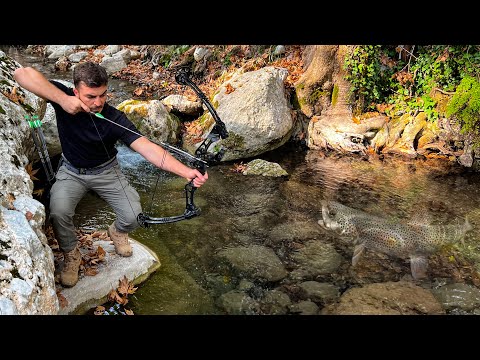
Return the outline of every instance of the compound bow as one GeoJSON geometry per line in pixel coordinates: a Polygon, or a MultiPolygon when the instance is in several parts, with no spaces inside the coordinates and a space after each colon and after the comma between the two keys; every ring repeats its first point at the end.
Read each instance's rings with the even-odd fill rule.
{"type": "MultiPolygon", "coordinates": [[[[216,122],[211,131],[197,148],[194,156],[184,151],[163,142],[156,142],[149,140],[163,147],[163,148],[184,158],[194,167],[204,174],[208,165],[220,162],[224,154],[225,150],[221,149],[214,154],[208,152],[210,145],[215,142],[228,137],[228,133],[226,127],[205,95],[189,78],[189,70],[181,67],[175,76],[175,80],[181,85],[187,85],[191,87],[207,108],[216,122]]],[[[142,227],[147,227],[152,224],[163,224],[176,222],[192,218],[200,215],[201,209],[194,204],[194,194],[197,188],[193,184],[193,179],[184,186],[186,205],[184,213],[176,216],[162,217],[153,217],[142,212],[137,216],[137,220],[142,227]]],[[[121,126],[97,113],[91,113],[91,114],[120,126],[121,126]]],[[[133,131],[125,127],[126,130],[133,131]]]]}

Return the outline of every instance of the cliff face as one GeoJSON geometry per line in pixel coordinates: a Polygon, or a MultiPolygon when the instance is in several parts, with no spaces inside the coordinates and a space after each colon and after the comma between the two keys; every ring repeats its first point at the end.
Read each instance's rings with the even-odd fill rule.
{"type": "Polygon", "coordinates": [[[0,97],[0,216],[0,281],[0,314],[56,314],[59,308],[54,279],[54,258],[43,231],[45,220],[45,208],[41,203],[32,198],[33,184],[26,170],[29,161],[27,155],[31,156],[33,147],[29,134],[29,128],[24,116],[29,115],[37,105],[34,95],[21,91],[13,79],[13,71],[20,65],[0,51],[0,66],[2,70],[0,77],[1,90],[0,97]]]}

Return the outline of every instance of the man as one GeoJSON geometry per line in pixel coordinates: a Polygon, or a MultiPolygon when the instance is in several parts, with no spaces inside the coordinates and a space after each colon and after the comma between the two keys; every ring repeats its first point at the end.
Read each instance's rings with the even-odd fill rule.
{"type": "Polygon", "coordinates": [[[132,256],[132,249],[128,239],[128,234],[139,226],[137,216],[141,212],[140,197],[121,172],[116,157],[115,143],[120,140],[157,167],[193,181],[194,187],[199,187],[205,183],[208,178],[207,172],[203,175],[197,170],[184,165],[163,148],[140,135],[134,124],[130,122],[124,113],[106,103],[108,78],[106,71],[102,66],[92,62],[86,62],[76,65],[73,71],[73,89],[53,80],[49,80],[34,68],[28,67],[16,69],[14,75],[16,81],[25,89],[50,102],[55,111],[59,136],[62,148],[61,164],[56,175],[56,180],[51,189],[50,202],[50,217],[59,246],[64,255],[64,265],[60,275],[61,285],[71,287],[77,283],[81,256],[77,243],[73,221],[76,205],[89,190],[93,190],[109,203],[116,214],[116,220],[108,227],[108,233],[114,245],[116,253],[125,257],[132,256]],[[104,117],[116,123],[100,119],[91,113],[99,113],[104,117]]]}

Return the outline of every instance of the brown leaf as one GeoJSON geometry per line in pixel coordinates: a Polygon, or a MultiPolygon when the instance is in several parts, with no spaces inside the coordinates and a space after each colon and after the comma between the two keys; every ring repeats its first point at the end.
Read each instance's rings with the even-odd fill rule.
{"type": "Polygon", "coordinates": [[[141,96],[144,90],[141,88],[136,88],[133,93],[135,94],[133,95],[140,96],[141,96]]]}
{"type": "Polygon", "coordinates": [[[8,209],[11,210],[15,210],[15,207],[13,203],[15,200],[15,196],[10,193],[7,194],[8,205],[8,209]]]}
{"type": "Polygon", "coordinates": [[[119,286],[117,289],[120,294],[128,296],[130,294],[134,294],[137,289],[138,288],[134,287],[133,282],[129,282],[126,276],[123,276],[125,277],[121,280],[119,280],[119,286]]]}
{"type": "Polygon", "coordinates": [[[247,165],[242,162],[239,163],[241,164],[236,163],[233,165],[233,169],[230,170],[233,172],[238,173],[242,173],[247,169],[247,165]]]}
{"type": "Polygon", "coordinates": [[[120,303],[118,304],[124,305],[128,303],[128,299],[125,297],[120,296],[118,293],[115,293],[115,302],[120,303]]]}
{"type": "Polygon", "coordinates": [[[62,292],[57,292],[57,296],[59,303],[60,307],[63,308],[67,306],[68,305],[68,301],[67,300],[63,295],[63,294],[60,293],[62,292]]]}
{"type": "Polygon", "coordinates": [[[120,294],[127,294],[128,292],[129,283],[128,279],[124,274],[124,277],[120,280],[119,281],[119,285],[117,289],[120,294]]]}
{"type": "Polygon", "coordinates": [[[33,218],[33,214],[29,211],[27,211],[25,215],[28,221],[32,219],[33,218]]]}
{"type": "Polygon", "coordinates": [[[226,86],[226,94],[229,94],[235,91],[235,87],[234,89],[233,87],[229,82],[226,86]]]}
{"type": "Polygon", "coordinates": [[[1,91],[3,95],[4,95],[10,100],[13,102],[17,103],[17,104],[24,101],[23,97],[21,95],[17,94],[17,88],[15,87],[13,87],[10,93],[8,93],[5,91],[1,91]]]}
{"type": "Polygon", "coordinates": [[[94,276],[99,273],[98,272],[95,268],[89,267],[90,268],[86,268],[84,274],[87,276],[94,276]]]}
{"type": "Polygon", "coordinates": [[[101,261],[105,258],[106,254],[106,251],[100,246],[98,246],[96,251],[96,255],[97,255],[99,260],[101,261]]]}
{"type": "Polygon", "coordinates": [[[42,188],[40,189],[35,190],[34,189],[33,194],[39,197],[41,197],[43,194],[45,190],[46,189],[42,188]]]}
{"type": "Polygon", "coordinates": [[[118,295],[116,290],[114,289],[110,290],[110,291],[107,296],[108,300],[113,302],[118,295]]]}
{"type": "Polygon", "coordinates": [[[128,309],[124,309],[127,316],[128,315],[134,315],[134,312],[133,311],[128,309]]]}
{"type": "Polygon", "coordinates": [[[36,181],[40,180],[34,176],[39,170],[40,169],[33,169],[33,163],[28,163],[25,168],[31,180],[33,181],[38,180],[36,181]]]}
{"type": "Polygon", "coordinates": [[[101,235],[105,233],[101,231],[96,231],[92,233],[91,236],[92,238],[96,238],[101,236],[101,235]]]}
{"type": "Polygon", "coordinates": [[[94,315],[103,315],[105,310],[105,307],[100,305],[98,306],[97,306],[94,312],[94,315]]]}

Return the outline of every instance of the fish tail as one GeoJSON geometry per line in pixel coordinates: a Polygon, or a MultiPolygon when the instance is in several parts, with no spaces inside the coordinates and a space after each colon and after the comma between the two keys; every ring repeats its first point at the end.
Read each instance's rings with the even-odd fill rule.
{"type": "Polygon", "coordinates": [[[465,216],[465,220],[464,227],[465,232],[469,231],[473,229],[473,227],[470,223],[468,219],[468,216],[465,216]]]}
{"type": "Polygon", "coordinates": [[[414,279],[417,280],[422,279],[427,277],[427,270],[428,264],[427,260],[424,256],[420,256],[416,255],[417,256],[411,256],[410,259],[411,273],[414,279]]]}

